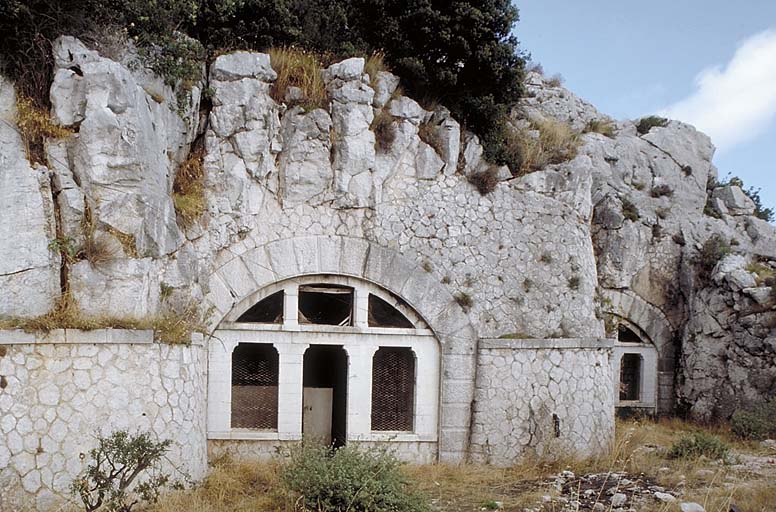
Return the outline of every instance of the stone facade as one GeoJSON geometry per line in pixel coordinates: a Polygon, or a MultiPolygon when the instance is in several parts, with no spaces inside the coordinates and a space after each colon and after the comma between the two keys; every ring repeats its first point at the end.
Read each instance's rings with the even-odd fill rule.
{"type": "Polygon", "coordinates": [[[587,455],[604,452],[612,446],[614,432],[614,418],[611,412],[613,401],[613,387],[604,387],[611,382],[611,341],[583,339],[577,340],[548,340],[484,339],[480,341],[471,443],[472,459],[477,462],[500,465],[512,465],[528,453],[544,458],[551,458],[566,455],[587,455]]]}
{"type": "Polygon", "coordinates": [[[0,452],[0,509],[17,510],[28,506],[36,510],[48,510],[57,506],[68,496],[70,483],[84,468],[97,436],[107,435],[116,430],[149,431],[160,439],[174,440],[168,456],[174,475],[200,479],[206,471],[205,415],[206,367],[205,349],[201,339],[190,346],[170,346],[153,343],[153,332],[103,330],[87,332],[69,331],[51,331],[45,338],[15,331],[0,331],[0,452]]]}
{"type": "MultiPolygon", "coordinates": [[[[54,333],[46,337],[2,332],[0,365],[2,422],[0,486],[17,502],[22,492],[45,505],[77,471],[73,449],[64,440],[89,435],[82,411],[65,402],[105,403],[88,414],[106,428],[137,427],[173,437],[187,453],[193,477],[204,473],[206,440],[211,454],[264,455],[301,437],[298,413],[301,350],[333,333],[300,326],[290,318],[263,330],[239,325],[239,317],[278,285],[310,277],[367,283],[417,316],[412,334],[432,339],[438,354],[438,383],[426,389],[438,402],[434,422],[422,436],[393,439],[399,456],[421,461],[513,463],[526,453],[550,454],[571,449],[586,454],[606,449],[612,438],[620,362],[611,358],[618,325],[629,327],[644,354],[647,393],[638,402],[649,411],[672,413],[677,402],[704,420],[731,413],[715,404],[759,401],[774,390],[770,287],[751,264],[776,269],[776,229],[754,215],[756,207],[736,184],[716,185],[710,138],[675,120],[640,134],[634,121],[613,122],[610,135],[589,131],[590,121],[608,121],[596,108],[532,72],[526,79],[527,95],[514,112],[514,124],[533,136],[542,121],[555,120],[580,131],[576,157],[518,177],[483,160],[483,146],[442,107],[430,112],[397,90],[399,78],[387,72],[366,75],[364,58],[347,59],[321,72],[329,101],[321,108],[303,109],[304,90],[291,88],[283,99],[272,97],[275,72],[267,54],[236,52],[217,57],[190,91],[176,91],[141,67],[105,58],[73,38],[62,37],[53,44],[56,69],[51,91],[53,121],[80,127],[72,136],[46,142],[45,165],[30,165],[12,121],[0,125],[0,214],[23,223],[0,223],[0,317],[31,318],[49,311],[66,289],[84,315],[147,318],[197,305],[211,335],[192,347],[155,345],[147,333],[54,333]],[[206,398],[206,377],[228,390],[229,348],[234,341],[275,344],[285,373],[279,384],[296,413],[283,415],[278,432],[236,436],[222,416],[206,427],[206,411],[228,403],[221,391],[206,398]],[[186,226],[176,218],[172,194],[174,174],[195,146],[204,148],[205,213],[186,226]],[[704,244],[715,233],[730,243],[737,255],[704,280],[697,261],[704,244]],[[95,238],[110,250],[107,262],[61,256],[95,238]],[[394,141],[379,145],[371,124],[378,115],[390,115],[394,141]],[[494,189],[483,196],[470,181],[486,171],[499,179],[494,189]],[[210,102],[199,101],[206,84],[210,102]],[[59,382],[56,397],[48,383],[59,382]]],[[[0,117],[13,120],[15,108],[13,85],[0,76],[0,117]]],[[[363,412],[351,409],[353,442],[374,443],[363,412]]],[[[354,323],[341,328],[350,337],[387,335],[370,329],[361,303],[354,323]]],[[[362,357],[347,379],[368,397],[369,358],[362,357]]],[[[294,290],[288,287],[285,302],[293,304],[294,290]]]]}

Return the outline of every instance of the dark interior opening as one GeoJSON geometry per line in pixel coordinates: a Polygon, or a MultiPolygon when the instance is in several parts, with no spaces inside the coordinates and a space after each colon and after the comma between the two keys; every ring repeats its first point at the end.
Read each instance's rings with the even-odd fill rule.
{"type": "Polygon", "coordinates": [[[327,284],[316,284],[299,286],[299,322],[305,324],[317,324],[347,326],[352,325],[353,299],[353,288],[344,286],[327,284]]]}
{"type": "Polygon", "coordinates": [[[375,354],[373,360],[372,391],[371,430],[376,431],[413,431],[415,377],[415,356],[410,348],[400,347],[381,347],[375,354]]]}
{"type": "Polygon", "coordinates": [[[369,310],[368,319],[368,326],[373,327],[406,328],[414,328],[412,322],[405,317],[397,308],[381,298],[373,294],[369,294],[368,305],[369,310]]]}
{"type": "Polygon", "coordinates": [[[240,316],[237,321],[240,322],[266,323],[283,324],[283,312],[284,292],[281,290],[263,299],[240,316]]]}
{"type": "Polygon", "coordinates": [[[618,330],[618,341],[626,343],[644,343],[640,336],[627,326],[619,323],[618,330]]]}
{"type": "Polygon", "coordinates": [[[331,437],[334,447],[344,446],[346,440],[346,412],[347,390],[347,355],[342,346],[326,345],[314,345],[307,349],[304,355],[303,372],[303,387],[333,388],[331,437]]]}
{"type": "Polygon", "coordinates": [[[642,357],[638,354],[624,354],[621,359],[620,378],[620,390],[619,399],[625,401],[635,401],[640,399],[640,387],[641,375],[642,357]]]}
{"type": "Polygon", "coordinates": [[[232,355],[232,386],[231,427],[236,428],[276,429],[278,416],[278,354],[275,348],[270,344],[240,343],[235,349],[232,355]]]}

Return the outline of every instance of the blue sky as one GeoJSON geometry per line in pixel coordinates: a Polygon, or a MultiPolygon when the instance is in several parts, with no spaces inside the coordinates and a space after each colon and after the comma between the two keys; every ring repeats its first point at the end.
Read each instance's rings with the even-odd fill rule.
{"type": "Polygon", "coordinates": [[[521,19],[515,30],[522,49],[531,53],[534,60],[542,64],[547,75],[559,73],[564,77],[566,87],[595,105],[599,110],[616,118],[634,118],[659,112],[689,122],[710,135],[718,148],[714,159],[722,179],[729,172],[742,178],[747,186],[762,188],[761,195],[767,206],[776,206],[776,0],[652,0],[648,1],[618,0],[516,0],[521,19]]]}

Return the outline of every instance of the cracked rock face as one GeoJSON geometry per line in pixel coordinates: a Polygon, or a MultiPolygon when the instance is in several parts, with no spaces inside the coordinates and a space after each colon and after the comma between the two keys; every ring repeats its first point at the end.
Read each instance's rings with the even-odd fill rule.
{"type": "Polygon", "coordinates": [[[49,249],[50,240],[56,238],[53,199],[50,180],[45,168],[41,166],[31,166],[26,157],[24,144],[12,121],[15,116],[15,96],[12,84],[0,75],[0,161],[0,220],[0,278],[0,288],[2,296],[0,300],[0,316],[17,316],[30,317],[46,313],[52,306],[60,291],[59,272],[59,253],[49,249]]]}

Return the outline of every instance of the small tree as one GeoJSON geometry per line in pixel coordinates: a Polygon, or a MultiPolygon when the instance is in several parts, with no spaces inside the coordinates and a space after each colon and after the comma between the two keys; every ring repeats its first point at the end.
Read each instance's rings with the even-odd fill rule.
{"type": "Polygon", "coordinates": [[[170,440],[155,441],[149,433],[131,434],[124,430],[119,430],[106,437],[98,437],[98,446],[89,451],[91,459],[84,472],[71,485],[71,492],[80,498],[86,512],[94,512],[100,510],[112,512],[130,512],[133,507],[141,501],[156,502],[162,489],[170,484],[170,475],[161,471],[160,462],[172,443],[170,440]],[[139,477],[144,477],[132,490],[130,489],[139,477]]]}

